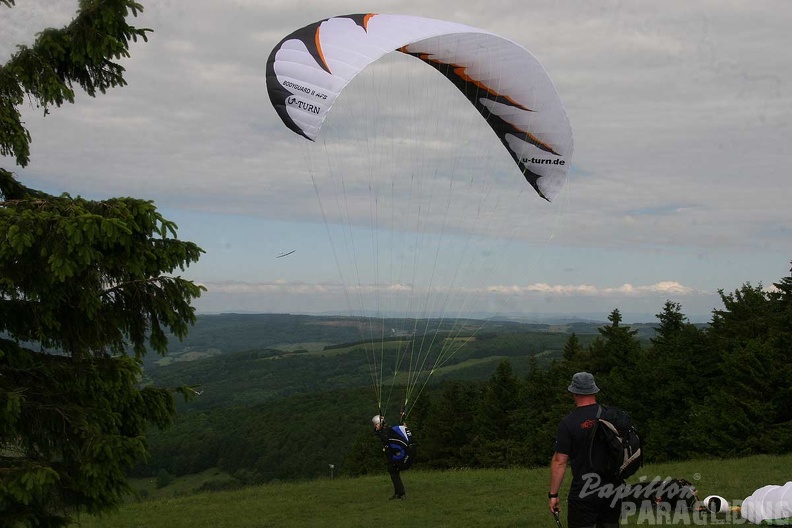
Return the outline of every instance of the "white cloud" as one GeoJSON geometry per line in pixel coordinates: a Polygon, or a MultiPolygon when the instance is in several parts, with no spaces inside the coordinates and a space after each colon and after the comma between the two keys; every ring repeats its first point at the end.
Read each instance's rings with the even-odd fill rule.
{"type": "Polygon", "coordinates": [[[577,312],[598,312],[602,315],[613,308],[631,305],[631,300],[640,299],[644,301],[641,305],[647,313],[659,312],[667,299],[692,307],[697,318],[708,311],[699,307],[700,302],[712,303],[715,292],[698,291],[673,281],[665,281],[650,285],[636,286],[628,284],[612,287],[600,287],[589,284],[571,285],[552,285],[540,283],[525,285],[496,285],[477,288],[458,287],[452,291],[436,288],[431,290],[411,284],[308,283],[297,281],[278,280],[265,283],[220,282],[203,284],[208,290],[197,304],[200,311],[207,312],[234,311],[233,301],[251,311],[281,311],[303,313],[377,314],[381,316],[406,315],[414,316],[429,315],[451,317],[473,317],[485,314],[536,314],[537,306],[554,307],[560,312],[574,305],[577,312]]]}
{"type": "Polygon", "coordinates": [[[646,293],[657,294],[669,294],[677,296],[693,295],[703,293],[674,281],[662,281],[651,285],[635,286],[626,283],[615,287],[598,287],[590,284],[572,285],[551,285],[539,283],[523,286],[489,286],[489,291],[496,293],[516,295],[536,293],[549,294],[561,296],[582,296],[607,297],[638,296],[646,293]]]}

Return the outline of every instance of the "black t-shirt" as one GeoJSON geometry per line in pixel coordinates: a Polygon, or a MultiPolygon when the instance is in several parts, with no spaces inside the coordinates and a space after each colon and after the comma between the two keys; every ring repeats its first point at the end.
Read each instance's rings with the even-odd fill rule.
{"type": "Polygon", "coordinates": [[[589,445],[589,433],[595,425],[599,405],[595,403],[577,408],[560,421],[553,451],[569,456],[572,473],[571,489],[577,490],[583,487],[583,476],[591,472],[590,470],[588,453],[589,445]]]}

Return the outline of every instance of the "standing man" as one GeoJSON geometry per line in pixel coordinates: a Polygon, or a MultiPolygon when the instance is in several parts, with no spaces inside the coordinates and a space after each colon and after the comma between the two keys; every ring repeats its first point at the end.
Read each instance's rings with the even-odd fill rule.
{"type": "Polygon", "coordinates": [[[551,472],[548,499],[551,512],[559,512],[559,492],[565,473],[567,462],[571,464],[572,480],[568,497],[568,528],[614,528],[618,526],[621,509],[621,501],[614,498],[613,488],[622,482],[612,482],[591,470],[589,454],[590,440],[589,434],[597,420],[599,407],[596,400],[596,395],[599,391],[592,374],[587,372],[577,372],[573,377],[568,389],[575,399],[576,408],[560,421],[554,448],[555,452],[551,461],[551,472]]]}
{"type": "Polygon", "coordinates": [[[406,492],[401,477],[401,471],[408,469],[412,464],[415,453],[415,444],[410,429],[404,424],[393,427],[386,425],[384,416],[376,415],[371,419],[374,427],[374,434],[379,438],[383,445],[383,451],[388,463],[388,471],[394,487],[394,494],[390,499],[406,500],[406,492]]]}

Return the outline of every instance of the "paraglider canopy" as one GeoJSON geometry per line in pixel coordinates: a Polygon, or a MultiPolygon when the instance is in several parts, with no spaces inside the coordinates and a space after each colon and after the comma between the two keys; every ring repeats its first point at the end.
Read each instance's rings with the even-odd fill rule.
{"type": "Polygon", "coordinates": [[[272,51],[267,62],[267,84],[270,100],[285,125],[294,132],[311,140],[317,137],[325,117],[341,92],[365,67],[390,52],[397,51],[413,56],[436,69],[458,88],[475,107],[494,131],[526,179],[540,195],[549,201],[559,192],[570,164],[573,147],[572,134],[564,108],[551,81],[541,65],[531,53],[514,42],[484,30],[452,22],[410,16],[378,14],[351,14],[318,21],[295,31],[282,40],[272,51]]]}
{"type": "Polygon", "coordinates": [[[743,501],[741,508],[741,516],[754,524],[792,524],[792,480],[783,485],[767,485],[758,489],[743,501]]]}

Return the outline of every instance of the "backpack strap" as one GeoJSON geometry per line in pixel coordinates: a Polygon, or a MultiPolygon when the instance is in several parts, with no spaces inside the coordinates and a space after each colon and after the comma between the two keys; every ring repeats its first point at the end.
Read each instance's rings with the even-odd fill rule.
{"type": "Polygon", "coordinates": [[[593,466],[592,455],[595,442],[596,433],[597,429],[600,425],[600,418],[602,411],[602,406],[598,404],[598,408],[594,424],[589,434],[588,444],[588,458],[589,466],[593,466]]]}

